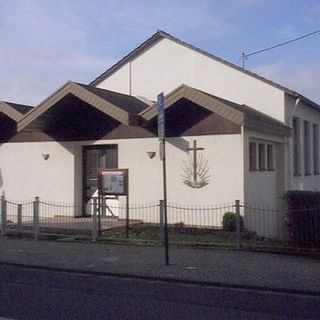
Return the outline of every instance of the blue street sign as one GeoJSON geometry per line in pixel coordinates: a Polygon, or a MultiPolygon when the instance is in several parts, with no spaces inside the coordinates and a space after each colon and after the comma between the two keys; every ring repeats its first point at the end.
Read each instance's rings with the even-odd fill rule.
{"type": "Polygon", "coordinates": [[[165,119],[164,100],[164,96],[163,92],[159,94],[157,98],[157,104],[158,122],[158,134],[159,140],[164,140],[165,138],[165,119]]]}

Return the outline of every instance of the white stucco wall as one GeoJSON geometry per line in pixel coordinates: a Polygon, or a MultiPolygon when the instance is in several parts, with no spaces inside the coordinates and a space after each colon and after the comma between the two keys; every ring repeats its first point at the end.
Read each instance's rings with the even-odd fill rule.
{"type": "MultiPolygon", "coordinates": [[[[70,142],[61,144],[56,142],[11,143],[0,145],[0,167],[1,173],[0,193],[5,193],[6,198],[20,202],[33,200],[35,196],[39,196],[41,200],[50,202],[76,204],[79,212],[75,212],[70,209],[68,213],[72,215],[81,213],[82,189],[82,145],[117,144],[119,155],[119,168],[129,168],[129,192],[131,205],[152,203],[156,205],[163,196],[162,163],[159,157],[159,142],[157,138],[147,138],[145,139],[129,139],[92,142],[70,142]],[[152,159],[148,158],[147,151],[156,151],[156,156],[152,159]],[[50,154],[49,159],[45,161],[42,154],[50,154]]],[[[242,135],[224,135],[172,138],[167,141],[167,186],[168,202],[185,206],[199,206],[232,203],[237,199],[243,201],[243,171],[242,135]],[[184,148],[192,146],[193,139],[197,141],[197,145],[205,149],[199,152],[208,163],[209,184],[200,189],[191,188],[183,183],[183,168],[184,162],[188,162],[188,153],[184,148]]],[[[123,207],[126,199],[120,196],[120,203],[123,207]]],[[[66,214],[65,210],[57,213],[66,214]]]]}
{"type": "Polygon", "coordinates": [[[125,65],[111,76],[100,83],[97,87],[134,95],[141,95],[155,101],[158,94],[163,90],[165,95],[183,83],[188,85],[218,96],[241,104],[246,104],[275,118],[281,121],[284,121],[284,95],[282,91],[266,83],[197,52],[167,39],[163,39],[148,50],[134,59],[131,63],[131,77],[130,72],[129,63],[125,65]],[[131,82],[131,93],[130,90],[130,80],[131,82]]]}
{"type": "Polygon", "coordinates": [[[41,199],[60,202],[73,202],[74,198],[74,157],[72,144],[68,143],[46,142],[29,143],[7,143],[0,146],[0,170],[1,174],[0,193],[4,193],[8,199],[20,201],[26,201],[33,200],[35,196],[39,196],[41,199]],[[42,154],[49,154],[48,160],[44,160],[42,154]]]}
{"type": "MultiPolygon", "coordinates": [[[[285,139],[282,137],[265,134],[253,131],[245,131],[244,138],[244,190],[245,208],[242,210],[245,218],[245,225],[248,229],[256,231],[260,236],[282,238],[283,208],[283,195],[285,190],[284,183],[284,147],[285,139]],[[269,144],[273,146],[274,158],[273,156],[274,171],[250,171],[249,162],[249,142],[269,144]]],[[[257,151],[257,162],[258,160],[258,149],[257,151]]]]}
{"type": "MultiPolygon", "coordinates": [[[[286,118],[288,125],[292,127],[292,118],[296,117],[300,119],[300,153],[301,175],[297,176],[294,176],[293,171],[293,138],[288,138],[287,165],[286,171],[287,175],[287,190],[299,190],[320,191],[320,175],[314,174],[313,135],[313,124],[317,124],[319,129],[319,135],[320,133],[320,112],[313,109],[307,106],[300,102],[298,103],[294,98],[287,96],[286,99],[286,118]],[[310,149],[311,175],[305,175],[304,170],[304,137],[303,122],[308,120],[310,127],[310,149]]],[[[320,136],[319,141],[320,143],[320,136]]]]}
{"type": "Polygon", "coordinates": [[[284,138],[279,137],[260,133],[253,131],[246,131],[244,136],[245,141],[244,145],[245,169],[244,167],[245,179],[245,183],[244,187],[245,191],[245,202],[249,204],[256,205],[263,207],[269,207],[276,208],[278,204],[277,199],[282,196],[282,194],[278,195],[277,192],[277,170],[282,170],[282,168],[276,168],[276,149],[278,143],[284,143],[284,138]],[[264,143],[273,145],[274,153],[274,161],[275,171],[249,171],[249,143],[251,142],[264,143]]]}
{"type": "MultiPolygon", "coordinates": [[[[168,203],[180,207],[196,208],[212,205],[233,204],[236,199],[243,201],[243,172],[242,135],[217,135],[215,136],[208,136],[169,138],[166,144],[167,168],[167,195],[168,203]],[[183,184],[183,164],[188,161],[189,154],[186,152],[186,148],[192,146],[193,140],[197,140],[197,146],[205,149],[199,152],[208,162],[209,184],[203,188],[195,189],[183,184]]],[[[118,144],[119,156],[119,168],[129,168],[129,186],[130,206],[150,204],[156,206],[163,197],[163,187],[162,164],[159,155],[159,140],[155,137],[145,139],[129,139],[123,140],[101,141],[94,144],[107,143],[118,144]],[[151,160],[147,155],[148,150],[156,152],[156,156],[151,160]]],[[[170,208],[168,216],[169,223],[182,222],[189,224],[205,224],[209,226],[211,222],[220,227],[223,214],[226,210],[206,211],[182,210],[170,208]]],[[[130,217],[150,222],[159,222],[159,216],[157,208],[141,210],[130,209],[130,217]]],[[[120,203],[120,208],[125,208],[125,197],[119,197],[120,203]]],[[[119,209],[119,216],[125,218],[125,209],[119,209]]]]}
{"type": "MultiPolygon", "coordinates": [[[[180,204],[193,205],[197,205],[218,204],[232,201],[243,198],[243,186],[242,135],[215,135],[213,136],[183,137],[179,138],[169,138],[166,144],[167,164],[167,169],[168,201],[180,204]],[[186,186],[183,182],[183,162],[188,160],[188,152],[184,149],[192,145],[193,140],[197,140],[197,145],[205,150],[199,152],[208,162],[210,181],[208,185],[200,189],[196,189],[186,186]]],[[[148,138],[144,139],[130,139],[101,141],[93,143],[95,144],[118,144],[119,158],[119,168],[129,168],[129,180],[130,202],[134,204],[156,203],[163,197],[162,170],[162,162],[159,157],[159,140],[156,138],[148,138]],[[147,151],[156,151],[156,156],[151,160],[147,155],[147,151]]]]}

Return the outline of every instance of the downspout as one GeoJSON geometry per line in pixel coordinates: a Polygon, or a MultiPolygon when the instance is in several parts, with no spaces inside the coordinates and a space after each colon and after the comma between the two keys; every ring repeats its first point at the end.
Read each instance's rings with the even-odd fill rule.
{"type": "Polygon", "coordinates": [[[130,59],[129,64],[129,95],[132,96],[132,62],[130,59]]]}

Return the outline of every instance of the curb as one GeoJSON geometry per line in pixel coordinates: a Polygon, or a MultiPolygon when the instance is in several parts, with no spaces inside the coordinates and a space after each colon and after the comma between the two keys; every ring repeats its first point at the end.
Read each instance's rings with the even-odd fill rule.
{"type": "Polygon", "coordinates": [[[87,270],[79,270],[57,267],[24,264],[0,261],[0,266],[3,266],[21,268],[31,270],[39,270],[55,272],[60,272],[72,274],[83,275],[89,275],[103,277],[112,277],[132,279],[163,282],[170,283],[193,285],[212,287],[226,288],[238,290],[261,291],[259,292],[272,293],[286,294],[297,295],[303,295],[316,297],[320,297],[320,291],[313,291],[293,289],[279,288],[265,287],[250,285],[246,285],[232,284],[219,282],[209,281],[193,280],[185,278],[172,278],[143,275],[129,274],[125,273],[107,272],[87,270]]]}

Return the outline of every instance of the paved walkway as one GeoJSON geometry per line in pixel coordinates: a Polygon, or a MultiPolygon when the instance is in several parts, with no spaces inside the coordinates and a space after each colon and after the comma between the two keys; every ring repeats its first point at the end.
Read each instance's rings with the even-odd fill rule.
{"type": "Polygon", "coordinates": [[[320,296],[320,260],[313,258],[274,254],[250,252],[215,250],[171,248],[170,253],[170,266],[164,266],[164,249],[159,247],[147,247],[128,245],[103,244],[72,242],[57,242],[26,240],[0,239],[0,263],[9,263],[84,272],[94,272],[126,276],[162,279],[176,281],[196,282],[235,287],[282,291],[296,293],[314,294],[320,296]]]}

